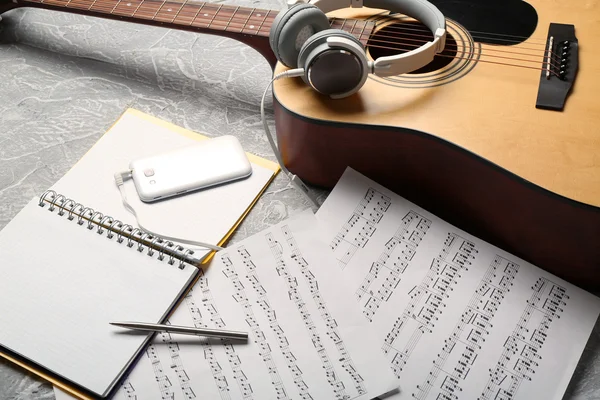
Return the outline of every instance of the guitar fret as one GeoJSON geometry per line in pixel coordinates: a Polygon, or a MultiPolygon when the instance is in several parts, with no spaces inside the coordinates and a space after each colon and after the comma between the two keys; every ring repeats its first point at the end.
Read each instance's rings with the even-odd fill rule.
{"type": "Polygon", "coordinates": [[[346,25],[349,21],[346,19],[341,19],[333,18],[330,23],[332,28],[339,29],[343,30],[351,34],[359,40],[365,46],[370,35],[371,29],[367,32],[364,32],[368,25],[374,23],[362,20],[355,20],[351,27],[346,25]],[[361,26],[356,27],[360,22],[361,26]],[[359,28],[359,32],[355,31],[359,28]]]}
{"type": "MultiPolygon", "coordinates": [[[[261,30],[263,26],[266,21],[266,20],[269,15],[270,11],[267,11],[264,18],[259,26],[258,30],[257,30],[256,34],[260,34],[259,33],[261,30]]],[[[258,16],[260,16],[259,14],[258,16]]]]}
{"type": "Polygon", "coordinates": [[[137,8],[141,4],[142,0],[125,0],[124,2],[120,2],[117,6],[113,12],[113,14],[130,17],[133,17],[134,13],[137,8]]]}
{"type": "Polygon", "coordinates": [[[92,4],[89,6],[88,11],[107,12],[109,11],[111,5],[107,5],[105,1],[103,0],[94,0],[92,4]]]}
{"type": "Polygon", "coordinates": [[[156,20],[155,19],[159,12],[163,7],[166,3],[167,0],[163,0],[162,4],[159,6],[154,15],[152,18],[152,20],[156,20]]]}
{"type": "Polygon", "coordinates": [[[363,37],[362,36],[367,25],[367,22],[365,21],[364,20],[363,27],[359,36],[359,37],[363,37]]]}
{"type": "MultiPolygon", "coordinates": [[[[81,1],[82,0],[70,0],[66,5],[65,3],[65,7],[69,8],[85,10],[89,7],[89,3],[81,1]]],[[[47,4],[51,4],[48,2],[44,3],[47,4]]]]}
{"type": "Polygon", "coordinates": [[[214,18],[218,9],[216,5],[208,3],[203,3],[202,12],[197,14],[192,25],[198,27],[202,27],[206,28],[209,27],[210,22],[205,20],[214,18]]]}
{"type": "Polygon", "coordinates": [[[199,7],[191,21],[189,25],[192,26],[195,21],[195,20],[198,16],[203,7],[204,7],[205,3],[201,3],[203,4],[199,7]]]}
{"type": "Polygon", "coordinates": [[[237,33],[242,33],[245,27],[245,26],[252,17],[252,13],[257,9],[251,9],[239,8],[236,12],[230,23],[230,27],[228,27],[228,31],[233,31],[237,33]]]}
{"type": "Polygon", "coordinates": [[[354,20],[354,22],[351,29],[350,28],[350,33],[354,35],[354,31],[357,24],[358,20],[354,20]]]}
{"type": "Polygon", "coordinates": [[[232,20],[234,17],[236,13],[239,9],[240,7],[238,6],[234,11],[232,14],[232,15],[229,20],[224,30],[227,30],[228,29],[230,25],[232,20]]]}
{"type": "Polygon", "coordinates": [[[159,14],[160,20],[164,22],[172,23],[180,25],[191,25],[191,23],[203,5],[203,3],[193,4],[188,4],[187,0],[183,4],[175,3],[179,8],[176,13],[174,13],[168,9],[160,13],[159,14]]]}
{"type": "MultiPolygon", "coordinates": [[[[175,25],[181,25],[206,29],[214,29],[252,35],[268,36],[271,25],[278,12],[274,10],[266,10],[229,5],[204,3],[195,3],[184,0],[179,1],[175,0],[23,0],[30,3],[38,3],[54,7],[61,7],[143,20],[148,20],[175,25]]],[[[345,30],[349,26],[343,26],[345,30]]]]}
{"type": "Polygon", "coordinates": [[[164,22],[171,23],[174,19],[175,15],[182,5],[182,3],[170,1],[165,1],[161,7],[156,13],[153,19],[160,22],[164,22]]]}
{"type": "Polygon", "coordinates": [[[112,2],[108,2],[105,0],[95,0],[88,10],[92,11],[96,11],[104,13],[108,13],[112,8],[113,7],[111,3],[112,2]]]}
{"type": "Polygon", "coordinates": [[[255,12],[256,8],[253,8],[250,12],[244,24],[240,30],[240,33],[242,33],[251,17],[253,16],[251,15],[255,12]]]}
{"type": "Polygon", "coordinates": [[[208,25],[208,27],[210,27],[214,20],[217,15],[223,6],[222,4],[217,10],[213,16],[211,20],[208,25]]]}
{"type": "Polygon", "coordinates": [[[134,17],[135,15],[138,11],[144,2],[144,0],[141,0],[132,14],[131,17],[134,17]]]}
{"type": "Polygon", "coordinates": [[[136,11],[135,10],[134,16],[143,19],[147,19],[152,20],[157,11],[158,8],[162,6],[162,3],[157,3],[149,1],[142,1],[142,2],[136,11]]]}
{"type": "MultiPolygon", "coordinates": [[[[238,22],[233,22],[229,24],[225,21],[220,20],[216,20],[209,26],[214,29],[225,30],[229,29],[231,31],[238,32],[242,32],[254,34],[258,33],[258,31],[254,25],[246,26],[242,23],[238,22]]],[[[265,31],[266,35],[268,35],[268,31],[265,31]]]]}
{"type": "Polygon", "coordinates": [[[177,12],[171,21],[171,23],[173,23],[183,9],[183,8],[187,3],[188,0],[185,0],[182,4],[180,8],[179,8],[177,12]]]}
{"type": "Polygon", "coordinates": [[[121,2],[123,0],[118,0],[115,4],[111,11],[110,12],[112,15],[114,11],[121,2]]]}

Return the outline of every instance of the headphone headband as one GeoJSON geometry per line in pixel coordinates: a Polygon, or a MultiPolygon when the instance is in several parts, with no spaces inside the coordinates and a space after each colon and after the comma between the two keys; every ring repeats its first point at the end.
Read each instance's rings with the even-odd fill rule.
{"type": "Polygon", "coordinates": [[[371,8],[384,9],[409,16],[421,22],[428,27],[434,36],[434,40],[418,48],[402,54],[378,58],[373,63],[373,73],[379,76],[388,76],[397,75],[416,70],[432,61],[435,55],[443,50],[445,46],[446,32],[445,18],[437,7],[425,0],[315,0],[309,3],[316,6],[325,13],[346,7],[359,8],[365,6],[371,8]]]}

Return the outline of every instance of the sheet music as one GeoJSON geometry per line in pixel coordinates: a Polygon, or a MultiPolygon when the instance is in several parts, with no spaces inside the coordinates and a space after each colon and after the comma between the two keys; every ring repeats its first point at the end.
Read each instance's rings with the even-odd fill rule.
{"type": "Polygon", "coordinates": [[[398,388],[398,380],[393,375],[366,320],[362,316],[335,265],[335,259],[318,234],[316,218],[310,211],[296,216],[218,253],[206,272],[180,304],[168,323],[179,325],[249,331],[249,343],[160,333],[122,385],[115,399],[193,399],[198,398],[223,399],[370,399],[398,388]]]}
{"type": "Polygon", "coordinates": [[[342,275],[349,280],[364,318],[376,329],[379,350],[385,355],[394,374],[399,378],[402,390],[393,399],[443,400],[460,399],[561,399],[599,314],[600,303],[598,298],[536,267],[454,227],[349,168],[318,212],[317,218],[326,234],[342,275]]]}

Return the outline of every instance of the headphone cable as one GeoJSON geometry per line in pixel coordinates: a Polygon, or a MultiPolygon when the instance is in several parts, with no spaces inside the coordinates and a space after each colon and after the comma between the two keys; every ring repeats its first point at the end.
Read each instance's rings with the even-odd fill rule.
{"type": "Polygon", "coordinates": [[[302,76],[304,73],[304,69],[300,68],[285,71],[275,75],[265,89],[261,100],[261,104],[260,108],[261,112],[261,120],[268,140],[281,169],[288,178],[293,186],[294,186],[318,209],[320,206],[315,196],[311,193],[309,189],[300,178],[290,172],[285,165],[282,156],[278,149],[267,123],[265,113],[265,101],[267,93],[275,81],[284,78],[288,78],[302,76]]]}
{"type": "Polygon", "coordinates": [[[124,208],[134,216],[140,230],[146,233],[164,240],[177,242],[180,243],[204,248],[216,251],[223,250],[223,247],[207,243],[159,234],[148,229],[140,223],[139,217],[132,205],[128,202],[123,182],[132,178],[132,174],[131,170],[121,172],[115,173],[114,176],[115,183],[119,190],[124,208]]]}

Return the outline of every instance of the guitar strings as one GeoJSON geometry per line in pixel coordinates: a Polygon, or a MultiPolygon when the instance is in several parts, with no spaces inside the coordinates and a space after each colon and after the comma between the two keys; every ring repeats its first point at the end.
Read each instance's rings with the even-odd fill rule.
{"type": "MultiPolygon", "coordinates": [[[[528,62],[540,63],[542,60],[544,63],[549,51],[544,52],[547,54],[535,54],[515,52],[491,48],[482,46],[482,51],[479,53],[484,56],[528,62]],[[491,54],[488,52],[498,52],[506,54],[513,54],[539,58],[536,60],[532,60],[491,54]]],[[[377,39],[380,37],[389,38],[395,38],[394,36],[390,36],[379,34],[378,35],[369,39],[369,47],[373,43],[381,43],[393,45],[401,44],[397,42],[377,39]]],[[[453,44],[447,43],[444,49],[457,51],[470,49],[470,46],[466,45],[453,44]]],[[[426,43],[432,39],[424,41],[410,40],[416,42],[419,44],[406,43],[402,43],[402,45],[412,47],[409,49],[404,48],[400,50],[410,51],[420,47],[422,44],[426,43]]],[[[556,58],[555,54],[550,54],[554,56],[549,64],[555,68],[560,68],[561,61],[556,58]]]]}
{"type": "MultiPolygon", "coordinates": [[[[216,8],[212,22],[241,23],[239,20],[244,20],[242,29],[257,10],[255,8],[250,11],[246,19],[242,16],[236,17],[236,13],[240,11],[240,6],[225,5],[223,4],[218,5],[209,3],[195,3],[194,6],[199,6],[197,12],[188,13],[183,11],[188,1],[181,2],[168,1],[170,3],[180,5],[178,12],[172,17],[172,23],[176,23],[175,20],[180,15],[194,16],[191,22],[192,24],[204,7],[208,12],[210,8],[216,8]],[[231,16],[219,16],[218,14],[223,11],[232,12],[231,16]]],[[[137,9],[133,14],[144,13],[143,17],[148,17],[152,14],[152,20],[160,13],[167,1],[142,0],[139,3],[137,9]],[[147,13],[139,8],[146,2],[151,3],[162,3],[154,12],[147,13]]],[[[393,29],[409,30],[417,32],[430,33],[426,27],[417,25],[409,22],[402,22],[403,17],[391,15],[386,17],[387,22],[394,20],[395,24],[386,28],[393,29]]],[[[532,39],[522,36],[468,30],[472,34],[476,33],[482,34],[478,36],[472,35],[473,39],[484,40],[493,40],[517,43],[521,43],[523,40],[511,40],[482,35],[490,35],[515,38],[520,39],[528,39],[528,42],[534,42],[540,39],[532,39]]],[[[113,5],[106,0],[96,0],[86,9],[90,10],[93,7],[112,13],[118,7],[122,0],[113,5]]],[[[69,0],[66,5],[75,4],[88,5],[88,2],[84,0],[69,0]]],[[[356,19],[345,19],[334,17],[331,19],[332,23],[336,21],[343,21],[342,27],[348,21],[356,21],[356,19]]],[[[260,15],[265,14],[264,22],[271,12],[276,12],[273,10],[258,10],[260,15]]],[[[538,44],[542,46],[546,45],[542,42],[538,44]]],[[[248,12],[245,8],[242,12],[248,12]]],[[[40,1],[44,4],[44,0],[40,1]]]]}
{"type": "MultiPolygon", "coordinates": [[[[407,30],[424,33],[424,35],[421,35],[403,32],[403,35],[428,39],[424,42],[421,42],[417,40],[403,37],[403,40],[412,41],[421,43],[425,43],[432,40],[431,32],[426,27],[412,23],[399,23],[397,22],[392,25],[386,26],[383,29],[390,30],[403,31],[407,30]],[[410,25],[410,27],[403,26],[405,25],[410,25]]],[[[491,45],[484,43],[480,43],[480,45],[489,51],[492,51],[517,54],[540,57],[545,57],[549,54],[558,64],[562,63],[562,57],[551,50],[543,49],[543,50],[527,47],[515,45],[511,46],[510,49],[526,50],[530,50],[543,53],[541,54],[520,53],[497,49],[495,45],[491,45]]],[[[486,39],[508,41],[507,39],[499,39],[490,37],[472,36],[474,40],[486,39]]],[[[393,18],[388,18],[386,22],[398,19],[391,17],[393,18]]],[[[518,37],[518,36],[498,34],[497,35],[505,36],[518,37]]],[[[515,43],[523,43],[520,41],[509,41],[515,43]]],[[[539,44],[545,48],[546,44],[539,44]]],[[[386,36],[380,33],[379,33],[379,36],[386,36]]],[[[452,46],[450,43],[445,46],[452,46]]],[[[393,38],[395,37],[387,36],[389,38],[393,38]]],[[[457,48],[459,47],[457,43],[457,48]]]]}
{"type": "MultiPolygon", "coordinates": [[[[429,34],[427,35],[420,35],[409,33],[402,32],[402,39],[408,41],[423,43],[433,40],[433,36],[432,36],[430,31],[421,31],[429,34]],[[407,36],[421,38],[427,39],[424,41],[403,37],[407,36]]],[[[512,49],[523,50],[528,50],[535,51],[535,54],[527,53],[514,53],[517,54],[530,55],[534,55],[538,56],[540,51],[547,53],[545,49],[540,50],[522,46],[515,45],[508,47],[512,49]]],[[[479,43],[484,46],[492,51],[509,52],[511,51],[497,49],[497,45],[483,43],[479,43]]],[[[377,32],[381,32],[384,28],[386,31],[392,30],[392,28],[397,31],[400,29],[394,29],[395,27],[393,25],[387,26],[377,32]]],[[[378,36],[384,36],[390,38],[396,38],[393,36],[386,36],[381,33],[379,33],[378,36]]],[[[481,37],[472,37],[474,39],[481,39],[481,37]]],[[[557,58],[558,58],[558,54],[552,53],[557,58]]]]}
{"type": "MultiPolygon", "coordinates": [[[[541,62],[538,60],[527,60],[519,58],[494,55],[486,52],[493,52],[520,55],[541,58],[542,65],[547,64],[558,69],[564,60],[552,50],[543,50],[520,46],[515,45],[510,47],[511,49],[524,50],[532,50],[537,53],[531,53],[517,52],[499,49],[492,45],[488,45],[484,43],[479,43],[481,47],[486,53],[481,52],[480,55],[496,58],[509,59],[526,62],[541,62]],[[551,63],[545,60],[550,55],[551,63]]],[[[419,43],[418,45],[404,44],[417,48],[433,39],[431,32],[427,27],[413,23],[399,22],[399,17],[390,16],[386,16],[386,22],[394,22],[394,24],[383,27],[387,30],[403,31],[407,30],[424,33],[428,35],[420,35],[403,32],[403,35],[424,38],[424,41],[402,37],[402,40],[419,43]]],[[[395,45],[397,42],[377,40],[376,37],[384,37],[392,39],[397,39],[397,37],[382,34],[380,30],[377,36],[369,38],[369,47],[375,42],[395,45]]],[[[466,49],[469,46],[461,45],[456,42],[455,44],[446,44],[445,48],[451,50],[455,49],[457,51],[466,49]]],[[[473,40],[480,39],[486,39],[499,40],[507,42],[521,43],[521,41],[478,36],[479,37],[472,36],[473,40]]],[[[494,35],[527,39],[526,37],[520,36],[490,33],[494,35]]],[[[342,20],[342,28],[344,27],[346,20],[342,20]]],[[[397,46],[389,49],[398,50],[397,46]]],[[[514,64],[503,63],[503,65],[512,65],[514,64]]],[[[470,34],[477,31],[469,31],[470,34]]],[[[407,51],[413,49],[401,49],[407,51]]],[[[448,57],[448,55],[443,56],[448,57]]]]}
{"type": "MultiPolygon", "coordinates": [[[[210,27],[215,22],[226,23],[222,30],[227,30],[231,24],[241,24],[240,32],[243,32],[256,10],[254,9],[248,13],[247,17],[236,17],[236,13],[239,11],[240,7],[229,6],[221,4],[218,7],[209,3],[197,3],[198,9],[194,12],[189,13],[183,10],[188,3],[187,0],[182,3],[169,1],[169,3],[174,3],[180,6],[176,13],[174,13],[171,23],[178,24],[174,21],[180,16],[185,16],[190,17],[190,26],[195,26],[196,20],[204,8],[213,15],[206,13],[203,14],[204,17],[212,17],[206,27],[210,27]],[[221,10],[231,12],[231,16],[226,16],[222,17],[219,15],[221,10]],[[214,13],[209,8],[215,8],[214,13]]],[[[94,8],[103,10],[112,14],[117,8],[122,0],[113,5],[103,0],[95,0],[92,4],[88,6],[89,3],[81,0],[69,0],[66,6],[71,5],[76,7],[85,5],[88,10],[94,8]]],[[[425,33],[431,33],[426,30],[413,23],[406,23],[400,22],[398,17],[390,16],[385,17],[389,23],[392,19],[396,23],[385,28],[397,30],[408,30],[425,33]],[[408,26],[395,26],[393,25],[410,25],[408,26]]],[[[152,12],[139,9],[146,2],[155,2],[152,0],[141,0],[132,15],[135,15],[148,18],[155,20],[158,15],[168,0],[160,1],[161,5],[152,12]]],[[[261,33],[268,35],[268,32],[263,32],[263,28],[270,32],[270,26],[264,26],[273,10],[260,10],[260,15],[265,14],[259,27],[256,31],[257,35],[261,33]]],[[[396,43],[389,41],[385,41],[369,38],[369,46],[397,50],[409,51],[410,49],[397,47],[381,46],[370,43],[379,43],[395,45],[396,43]]],[[[528,60],[512,57],[507,57],[480,53],[480,57],[485,56],[495,58],[499,58],[525,62],[537,62],[533,60],[528,60]]],[[[525,66],[516,64],[502,63],[479,59],[479,61],[488,62],[504,65],[538,69],[545,69],[525,66]]],[[[331,25],[337,21],[342,20],[342,29],[347,21],[364,21],[364,20],[331,18],[331,25]]],[[[518,53],[505,50],[493,49],[486,46],[486,50],[500,52],[518,54],[518,53]]],[[[520,38],[515,35],[509,35],[479,32],[485,34],[489,34],[507,37],[520,38]]],[[[552,58],[556,61],[557,55],[552,52],[545,52],[550,54],[552,58]]],[[[509,41],[511,40],[487,37],[487,39],[509,41]]],[[[472,39],[486,39],[486,37],[480,36],[472,39]]],[[[416,37],[426,37],[423,35],[411,34],[416,37]]],[[[404,44],[407,46],[418,47],[419,45],[404,44]]],[[[437,56],[452,57],[451,55],[439,55],[437,56]]],[[[389,36],[381,35],[382,37],[395,38],[389,36]]],[[[543,61],[542,65],[548,64],[547,61],[543,61]]],[[[459,44],[449,46],[455,46],[458,50],[459,44]]],[[[453,58],[468,59],[456,56],[453,58]]],[[[554,68],[558,67],[554,64],[550,63],[554,68]]],[[[536,57],[546,57],[538,54],[536,57]]],[[[355,34],[353,28],[350,33],[355,34]]],[[[402,38],[405,40],[412,40],[408,38],[402,38]]],[[[519,50],[524,50],[527,48],[519,48],[519,50]]],[[[530,54],[519,53],[522,55],[528,55],[530,54]]],[[[247,9],[242,11],[246,13],[247,9]]],[[[422,41],[423,44],[428,41],[422,41]]],[[[522,43],[515,40],[514,42],[522,43]]]]}
{"type": "MultiPolygon", "coordinates": [[[[197,12],[188,13],[183,11],[188,2],[187,0],[183,2],[160,0],[140,0],[135,13],[133,14],[142,13],[139,9],[145,3],[160,3],[160,6],[153,13],[152,20],[156,17],[167,3],[180,5],[179,9],[172,19],[171,23],[176,23],[175,20],[179,15],[184,15],[197,17],[203,8],[211,12],[210,8],[217,8],[214,17],[211,21],[216,22],[237,23],[233,20],[244,20],[244,25],[249,21],[253,13],[257,11],[262,15],[265,15],[265,23],[270,13],[277,13],[280,11],[272,10],[258,10],[255,8],[248,13],[248,18],[241,17],[236,17],[236,13],[240,11],[247,12],[247,9],[240,10],[241,6],[228,5],[222,4],[219,5],[208,3],[199,2],[192,5],[198,8],[197,12]],[[229,16],[218,16],[217,14],[224,11],[233,13],[229,16]]],[[[504,41],[516,43],[521,43],[523,40],[514,40],[498,38],[491,36],[482,36],[487,35],[501,36],[507,38],[526,39],[530,42],[539,42],[539,45],[544,46],[546,41],[539,39],[529,38],[524,36],[469,30],[473,38],[483,40],[487,39],[491,40],[504,41]],[[472,34],[480,34],[477,36],[472,34]]],[[[398,28],[403,29],[426,33],[429,32],[426,27],[407,22],[400,22],[406,17],[393,15],[384,16],[388,21],[395,20],[397,25],[406,25],[398,28]]],[[[112,6],[112,0],[95,0],[85,9],[90,10],[93,8],[113,13],[123,0],[118,1],[112,6]]],[[[69,0],[65,5],[76,4],[87,5],[90,3],[85,0],[69,0]]],[[[341,20],[342,21],[354,21],[357,19],[347,19],[332,17],[331,21],[341,20]]],[[[43,4],[45,0],[39,1],[43,4]]]]}
{"type": "MultiPolygon", "coordinates": [[[[548,71],[555,76],[560,77],[556,72],[551,69],[549,71],[545,68],[535,67],[517,64],[506,63],[493,61],[489,60],[484,60],[480,58],[470,57],[462,57],[455,55],[436,54],[436,57],[454,58],[455,59],[463,60],[480,62],[493,64],[530,69],[541,71],[548,71]]],[[[370,45],[370,47],[395,50],[403,50],[402,48],[385,46],[377,45],[370,45]]]]}
{"type": "MultiPolygon", "coordinates": [[[[551,50],[545,49],[533,49],[533,48],[516,45],[509,46],[511,49],[524,50],[530,50],[541,53],[534,54],[528,53],[513,52],[506,50],[501,50],[497,48],[497,45],[492,45],[484,43],[479,43],[482,47],[489,51],[509,53],[517,54],[540,57],[547,57],[549,54],[553,60],[558,64],[563,64],[562,56],[551,50]]],[[[403,40],[417,42],[424,44],[425,43],[432,40],[431,32],[428,30],[419,30],[419,32],[427,33],[430,35],[421,35],[406,33],[402,34],[408,36],[426,38],[425,42],[421,42],[415,39],[405,38],[403,36],[403,40]]],[[[386,27],[383,29],[389,30],[391,29],[404,31],[409,28],[402,27],[398,27],[391,25],[386,27]]],[[[495,39],[493,38],[471,37],[475,40],[488,39],[495,39]]],[[[447,46],[456,46],[457,50],[460,46],[458,45],[446,44],[447,48],[451,48],[447,46]]],[[[380,33],[379,32],[378,36],[386,36],[380,33]]],[[[389,38],[393,38],[395,37],[387,36],[389,38]]],[[[520,42],[513,41],[516,43],[522,43],[520,42]]]]}
{"type": "MultiPolygon", "coordinates": [[[[533,53],[517,52],[498,49],[492,46],[486,46],[480,43],[483,51],[479,54],[483,56],[534,63],[548,64],[558,69],[561,62],[553,51],[546,51],[533,53]],[[489,54],[489,52],[493,52],[528,56],[538,58],[538,60],[533,60],[489,54]],[[552,61],[548,62],[545,60],[549,54],[552,61]]],[[[419,47],[424,44],[432,40],[433,38],[429,30],[418,30],[421,32],[428,33],[428,36],[402,33],[404,34],[416,37],[426,38],[426,41],[401,37],[402,41],[409,41],[418,43],[419,44],[403,43],[403,45],[412,47],[411,49],[394,47],[387,47],[388,49],[409,51],[419,47]]],[[[383,34],[381,30],[373,37],[369,38],[369,46],[373,46],[373,43],[381,43],[393,45],[399,44],[399,42],[380,40],[380,37],[392,39],[397,39],[401,36],[391,36],[383,34]]],[[[469,46],[447,43],[445,49],[460,51],[460,49],[465,50],[469,46]]],[[[511,48],[520,50],[527,49],[522,47],[513,46],[511,48]]],[[[346,20],[342,20],[342,28],[345,26],[346,20]]],[[[384,27],[388,29],[394,25],[384,27]]],[[[415,26],[414,24],[406,24],[408,25],[415,26]]],[[[512,64],[504,63],[507,65],[514,65],[512,64]]],[[[377,46],[381,48],[386,47],[377,46]]]]}
{"type": "MultiPolygon", "coordinates": [[[[490,32],[474,31],[467,29],[474,39],[492,40],[515,43],[521,43],[525,40],[533,42],[532,45],[545,45],[546,40],[531,38],[520,36],[490,32]],[[509,37],[522,40],[503,39],[509,37]],[[501,36],[505,38],[499,38],[487,35],[501,36]]],[[[394,24],[385,28],[393,28],[425,33],[432,33],[429,29],[423,25],[419,25],[414,22],[403,22],[404,18],[397,18],[389,16],[384,22],[388,22],[395,21],[394,24]]],[[[381,24],[380,20],[375,21],[381,24]]]]}
{"type": "MultiPolygon", "coordinates": [[[[518,52],[500,49],[493,46],[485,46],[481,43],[479,43],[486,51],[503,53],[521,55],[529,56],[534,57],[545,57],[548,53],[548,51],[543,51],[541,52],[537,49],[535,53],[522,52],[518,52]]],[[[414,47],[418,47],[428,42],[433,40],[433,36],[426,37],[425,35],[426,40],[419,40],[415,39],[405,38],[401,35],[402,41],[414,42],[419,43],[414,47]]],[[[467,48],[470,46],[466,45],[462,45],[457,42],[453,43],[446,43],[445,48],[450,50],[455,49],[455,50],[467,48]]],[[[383,34],[382,31],[378,31],[376,35],[377,38],[381,37],[391,39],[398,39],[398,36],[391,36],[383,34]]],[[[560,61],[555,53],[552,53],[556,61],[560,61]]],[[[396,43],[392,41],[388,41],[388,43],[396,43]]],[[[408,46],[413,44],[407,43],[408,46]]],[[[524,48],[516,48],[520,50],[524,48]]],[[[370,41],[374,40],[372,37],[370,41]]]]}

